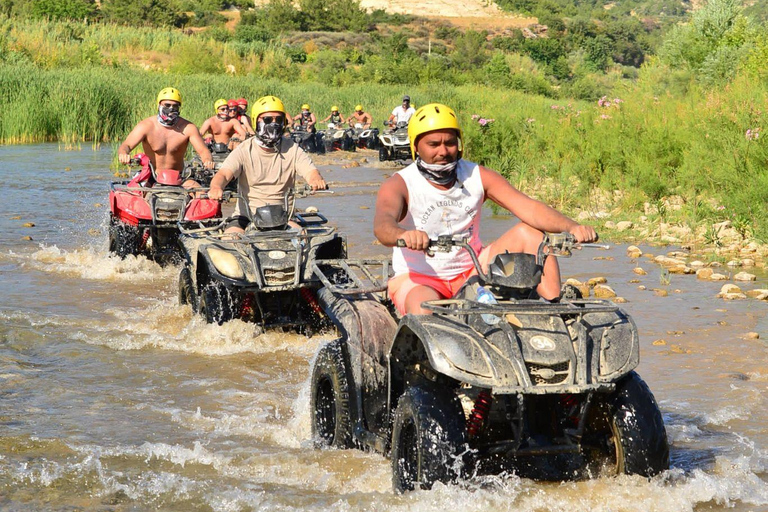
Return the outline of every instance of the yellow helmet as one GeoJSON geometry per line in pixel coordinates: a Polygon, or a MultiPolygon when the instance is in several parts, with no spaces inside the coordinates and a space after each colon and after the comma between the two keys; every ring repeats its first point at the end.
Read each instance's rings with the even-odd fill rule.
{"type": "Polygon", "coordinates": [[[412,157],[415,161],[416,155],[416,146],[417,138],[422,135],[429,132],[444,129],[455,129],[458,133],[459,141],[459,155],[461,155],[461,146],[462,132],[455,112],[449,107],[442,104],[434,103],[423,106],[414,113],[410,120],[408,128],[412,157]]]}
{"type": "Polygon", "coordinates": [[[214,104],[214,107],[215,111],[219,111],[217,110],[222,106],[226,106],[228,105],[228,101],[223,98],[219,98],[221,99],[216,100],[214,104]]]}
{"type": "Polygon", "coordinates": [[[303,104],[301,107],[302,110],[310,110],[310,108],[309,104],[303,104]]]}
{"type": "Polygon", "coordinates": [[[355,106],[355,111],[363,111],[363,106],[359,104],[355,106]]]}
{"type": "Polygon", "coordinates": [[[257,120],[258,116],[266,112],[282,112],[285,116],[286,112],[283,102],[279,98],[270,95],[262,97],[255,101],[252,107],[251,115],[252,119],[257,120]]]}
{"type": "Polygon", "coordinates": [[[331,109],[332,112],[338,112],[339,110],[338,106],[332,106],[331,109]]]}
{"type": "Polygon", "coordinates": [[[180,92],[176,89],[172,87],[166,87],[159,92],[157,98],[157,104],[164,100],[170,100],[179,102],[181,105],[182,101],[180,92]]]}

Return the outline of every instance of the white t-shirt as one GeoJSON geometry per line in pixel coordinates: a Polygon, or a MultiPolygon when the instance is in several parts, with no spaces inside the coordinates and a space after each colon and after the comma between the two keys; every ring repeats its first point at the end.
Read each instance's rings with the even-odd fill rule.
{"type": "MultiPolygon", "coordinates": [[[[399,224],[406,230],[418,229],[426,232],[432,240],[441,235],[455,235],[469,237],[469,244],[478,254],[482,247],[479,232],[482,207],[485,195],[478,164],[461,159],[457,169],[457,181],[450,190],[442,190],[434,187],[423,177],[414,162],[397,173],[405,182],[408,192],[408,209],[404,218],[399,224]]],[[[434,257],[429,257],[422,251],[416,251],[405,248],[393,247],[393,269],[396,275],[412,272],[448,280],[455,278],[473,267],[472,258],[466,250],[454,247],[450,253],[436,251],[434,257]]]]}
{"type": "Polygon", "coordinates": [[[415,109],[412,107],[410,107],[406,110],[403,109],[402,106],[398,106],[392,111],[392,115],[395,116],[395,122],[398,123],[403,122],[408,123],[411,117],[415,113],[415,109]]]}

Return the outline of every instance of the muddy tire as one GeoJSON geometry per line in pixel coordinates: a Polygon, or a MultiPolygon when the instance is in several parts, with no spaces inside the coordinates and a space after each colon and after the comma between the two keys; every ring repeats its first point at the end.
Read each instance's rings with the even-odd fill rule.
{"type": "Polygon", "coordinates": [[[179,286],[178,290],[179,304],[184,305],[189,304],[192,308],[194,312],[197,312],[198,304],[198,298],[189,268],[185,267],[180,271],[179,278],[179,286]]]}
{"type": "Polygon", "coordinates": [[[315,361],[312,375],[310,404],[312,436],[315,441],[315,446],[319,448],[329,447],[345,449],[354,447],[352,412],[354,400],[350,385],[352,381],[343,340],[338,339],[328,343],[321,348],[315,361]]]}
{"type": "Polygon", "coordinates": [[[385,161],[389,160],[389,154],[388,149],[387,147],[383,145],[379,147],[379,161],[385,161]]]}
{"type": "Polygon", "coordinates": [[[205,287],[201,292],[200,301],[200,312],[205,319],[207,323],[214,323],[221,325],[226,322],[235,318],[235,304],[231,293],[222,283],[214,282],[205,287]]]}
{"type": "Polygon", "coordinates": [[[141,233],[137,227],[118,223],[112,223],[109,228],[109,251],[123,259],[130,255],[138,255],[140,251],[141,233]]]}
{"type": "Polygon", "coordinates": [[[598,403],[590,417],[586,428],[584,441],[590,448],[584,451],[590,473],[605,472],[612,474],[634,474],[649,477],[656,475],[669,468],[669,447],[662,416],[657,404],[649,388],[636,372],[632,372],[618,383],[617,390],[604,400],[598,403]]]}
{"type": "Polygon", "coordinates": [[[466,428],[463,410],[458,399],[452,390],[439,388],[431,385],[418,385],[409,387],[399,400],[394,417],[392,434],[391,459],[394,491],[400,493],[409,491],[416,488],[429,489],[436,482],[450,483],[456,481],[461,475],[464,464],[461,453],[465,452],[466,440],[466,428]]]}

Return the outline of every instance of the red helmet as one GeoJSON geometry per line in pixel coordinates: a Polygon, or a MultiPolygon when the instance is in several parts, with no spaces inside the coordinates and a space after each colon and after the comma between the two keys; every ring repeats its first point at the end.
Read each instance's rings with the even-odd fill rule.
{"type": "Polygon", "coordinates": [[[237,104],[239,105],[243,105],[243,106],[247,107],[248,103],[248,102],[245,98],[241,98],[237,100],[237,104]]]}
{"type": "Polygon", "coordinates": [[[228,107],[233,108],[239,107],[238,106],[238,101],[233,99],[228,101],[228,107]]]}

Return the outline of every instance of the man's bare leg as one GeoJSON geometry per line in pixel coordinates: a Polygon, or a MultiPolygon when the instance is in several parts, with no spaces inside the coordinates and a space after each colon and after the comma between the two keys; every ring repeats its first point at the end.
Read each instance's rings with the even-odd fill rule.
{"type": "Polygon", "coordinates": [[[437,291],[430,287],[425,285],[418,285],[409,291],[405,299],[405,310],[406,314],[427,315],[433,313],[429,310],[425,309],[421,307],[422,302],[433,300],[438,300],[442,298],[437,291]]]}
{"type": "MultiPolygon", "coordinates": [[[[511,253],[524,253],[537,255],[543,236],[542,232],[526,224],[520,223],[505,233],[491,245],[488,261],[492,262],[496,255],[509,251],[511,253]]],[[[559,297],[561,288],[559,264],[556,257],[548,257],[544,266],[541,282],[537,288],[539,296],[547,300],[552,300],[559,297]]]]}

